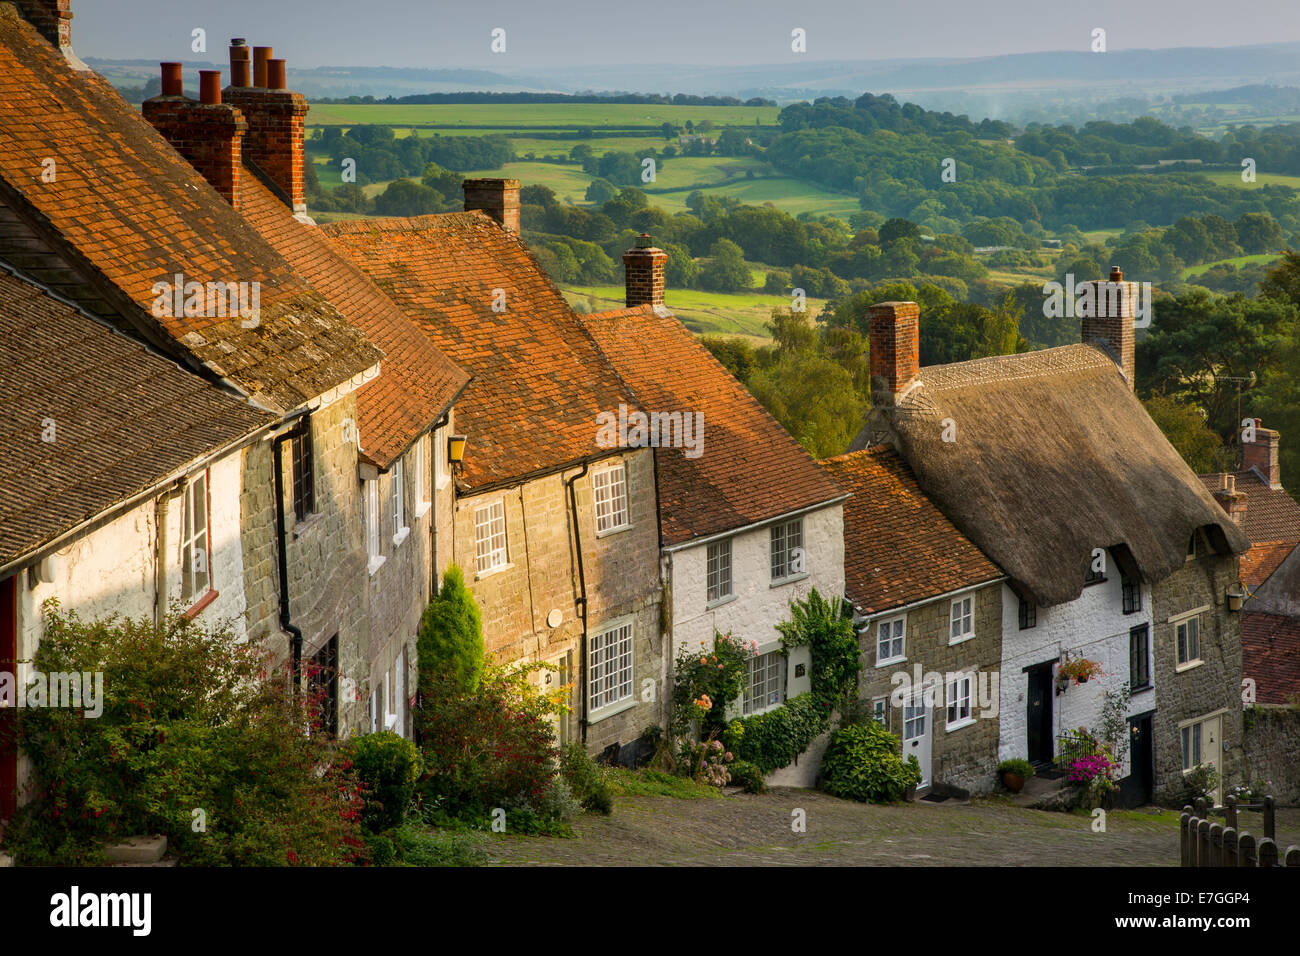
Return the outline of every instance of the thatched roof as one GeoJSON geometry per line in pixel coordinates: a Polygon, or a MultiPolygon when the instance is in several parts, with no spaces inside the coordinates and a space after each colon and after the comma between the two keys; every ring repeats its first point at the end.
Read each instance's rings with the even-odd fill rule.
{"type": "Polygon", "coordinates": [[[926,368],[896,408],[877,408],[853,444],[853,451],[885,439],[893,442],[916,474],[920,486],[966,536],[1007,573],[1015,589],[1046,607],[1078,598],[1094,548],[1109,549],[1115,561],[1153,583],[1184,566],[1188,541],[1196,528],[1204,528],[1216,552],[1244,552],[1249,544],[1150,418],[1107,355],[1091,345],[1076,345],[926,368]],[[955,442],[943,441],[947,419],[955,426],[955,442]]]}

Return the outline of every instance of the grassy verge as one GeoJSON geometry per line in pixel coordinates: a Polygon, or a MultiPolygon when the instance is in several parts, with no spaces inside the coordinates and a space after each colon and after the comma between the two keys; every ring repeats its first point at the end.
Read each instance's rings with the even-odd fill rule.
{"type": "Polygon", "coordinates": [[[723,795],[720,789],[685,778],[649,769],[633,771],[615,767],[606,769],[607,779],[616,796],[664,796],[682,799],[716,799],[723,795]]]}

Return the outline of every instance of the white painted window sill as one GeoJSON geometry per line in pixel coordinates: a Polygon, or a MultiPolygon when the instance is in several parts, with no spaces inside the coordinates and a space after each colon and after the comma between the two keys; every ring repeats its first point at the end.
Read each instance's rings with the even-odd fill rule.
{"type": "Polygon", "coordinates": [[[947,646],[955,646],[970,640],[974,639],[976,635],[973,633],[962,635],[954,639],[950,639],[947,646]]]}
{"type": "Polygon", "coordinates": [[[515,566],[511,563],[505,563],[485,570],[476,572],[475,580],[480,580],[513,568],[515,566]]]}
{"type": "Polygon", "coordinates": [[[794,575],[772,580],[769,586],[771,588],[775,588],[805,580],[811,576],[805,572],[794,575]]]}
{"type": "Polygon", "coordinates": [[[397,533],[393,535],[392,541],[395,548],[399,547],[409,536],[410,532],[410,527],[408,526],[400,529],[397,533]]]}
{"type": "Polygon", "coordinates": [[[386,558],[382,555],[374,555],[370,557],[368,564],[368,575],[373,576],[382,565],[386,562],[386,558]]]}
{"type": "Polygon", "coordinates": [[[907,662],[907,657],[905,656],[894,657],[876,661],[875,668],[882,668],[887,666],[891,666],[907,662]]]}
{"type": "Polygon", "coordinates": [[[952,732],[974,725],[977,721],[976,717],[972,716],[949,724],[945,723],[945,732],[952,732]]]}
{"type": "Polygon", "coordinates": [[[597,539],[601,538],[629,530],[633,527],[630,523],[628,523],[601,531],[597,531],[595,535],[597,539]]]}
{"type": "Polygon", "coordinates": [[[638,701],[634,695],[622,701],[607,705],[597,711],[590,712],[588,716],[588,726],[627,711],[637,706],[638,701]]]}
{"type": "Polygon", "coordinates": [[[710,610],[737,600],[737,595],[733,593],[713,600],[706,603],[706,610],[710,610]]]}
{"type": "Polygon", "coordinates": [[[414,516],[417,520],[424,517],[430,510],[432,506],[432,503],[428,501],[423,501],[417,505],[414,516]]]}
{"type": "Polygon", "coordinates": [[[757,716],[780,708],[787,702],[783,699],[777,703],[765,706],[761,708],[752,709],[747,713],[742,713],[738,715],[741,719],[757,716]]]}
{"type": "Polygon", "coordinates": [[[1199,658],[1191,661],[1176,665],[1176,673],[1180,673],[1192,670],[1204,664],[1204,660],[1199,658]]]}
{"type": "Polygon", "coordinates": [[[443,490],[451,483],[451,479],[449,475],[441,475],[436,479],[435,486],[436,490],[443,490]]]}

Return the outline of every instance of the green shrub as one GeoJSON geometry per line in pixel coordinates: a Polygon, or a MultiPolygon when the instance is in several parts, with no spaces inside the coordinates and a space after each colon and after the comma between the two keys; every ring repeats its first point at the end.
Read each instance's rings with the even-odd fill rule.
{"type": "Polygon", "coordinates": [[[551,781],[538,802],[538,812],[542,817],[568,823],[584,809],[563,776],[557,774],[551,781]]]}
{"type": "Polygon", "coordinates": [[[741,787],[748,793],[759,794],[764,793],[767,789],[762,771],[755,764],[742,760],[735,760],[728,768],[731,778],[731,783],[741,787]]]}
{"type": "Polygon", "coordinates": [[[407,824],[393,831],[393,839],[398,859],[408,865],[422,867],[463,866],[483,866],[489,861],[482,847],[483,837],[462,831],[429,829],[411,824],[407,824]]]}
{"type": "Polygon", "coordinates": [[[342,751],[344,756],[352,761],[354,773],[365,786],[362,824],[370,832],[379,833],[400,825],[411,802],[422,768],[420,753],[416,745],[389,730],[357,737],[345,744],[342,751]]]}
{"type": "Polygon", "coordinates": [[[372,864],[378,866],[384,866],[391,865],[397,857],[394,842],[389,836],[372,834],[367,834],[365,839],[366,845],[370,852],[372,864]]]}
{"type": "Polygon", "coordinates": [[[33,663],[37,671],[102,673],[102,715],[88,720],[79,709],[19,708],[14,715],[15,740],[31,761],[33,799],[18,810],[5,832],[5,849],[21,864],[81,865],[102,859],[101,846],[134,834],[165,834],[170,851],[188,865],[333,865],[358,860],[364,856],[356,782],[326,735],[302,733],[317,717],[310,700],[296,700],[285,679],[263,679],[271,663],[260,649],[240,639],[226,625],[206,625],[172,612],[157,626],[150,618],[83,621],[73,612],[63,616],[54,602],[45,605],[44,634],[33,663]],[[204,828],[195,829],[196,809],[203,811],[204,828]]]}
{"type": "Polygon", "coordinates": [[[1153,796],[1153,800],[1157,805],[1179,810],[1186,806],[1194,805],[1196,799],[1204,798],[1211,803],[1210,795],[1217,788],[1219,777],[1217,771],[1207,765],[1201,765],[1187,773],[1173,783],[1157,790],[1153,796]]]}
{"type": "Polygon", "coordinates": [[[852,612],[845,602],[837,598],[826,599],[814,588],[806,598],[790,601],[791,619],[776,625],[785,648],[809,645],[811,657],[811,693],[824,705],[822,710],[843,709],[855,700],[861,653],[853,623],[852,612]]]}
{"type": "Polygon", "coordinates": [[[904,761],[899,753],[900,739],[879,725],[865,724],[842,728],[833,733],[821,766],[822,788],[833,795],[865,802],[896,802],[902,799],[908,787],[920,782],[919,764],[913,755],[904,761]]]}
{"type": "Polygon", "coordinates": [[[1012,758],[999,763],[997,770],[999,774],[1006,773],[1013,773],[1027,780],[1035,775],[1035,768],[1028,760],[1021,758],[1012,758]]]}
{"type": "Polygon", "coordinates": [[[582,808],[608,815],[613,812],[613,795],[604,771],[588,754],[580,744],[571,743],[562,751],[560,768],[561,776],[582,808]]]}
{"type": "Polygon", "coordinates": [[[728,704],[738,698],[748,674],[748,663],[755,655],[755,645],[715,632],[714,647],[711,652],[702,643],[699,650],[682,648],[675,664],[674,675],[672,727],[675,736],[684,736],[690,728],[692,720],[698,720],[702,736],[720,732],[725,722],[724,717],[728,704]]]}
{"type": "Polygon", "coordinates": [[[737,760],[753,764],[763,773],[769,773],[793,762],[828,726],[830,707],[810,692],[789,699],[785,705],[757,715],[733,720],[723,732],[721,740],[737,760]]]}
{"type": "Polygon", "coordinates": [[[484,646],[480,611],[470,591],[465,585],[461,569],[453,563],[445,572],[440,590],[423,612],[419,628],[417,650],[421,677],[432,675],[434,679],[450,681],[461,693],[470,694],[477,688],[483,670],[484,646]]]}

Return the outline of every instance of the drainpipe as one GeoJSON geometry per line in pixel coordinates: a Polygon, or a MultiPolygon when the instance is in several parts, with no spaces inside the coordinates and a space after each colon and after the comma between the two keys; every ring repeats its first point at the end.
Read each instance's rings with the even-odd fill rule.
{"type": "Polygon", "coordinates": [[[579,595],[576,601],[581,610],[582,630],[580,653],[580,673],[579,688],[582,702],[580,724],[581,743],[585,746],[587,739],[589,697],[587,687],[588,653],[588,607],[579,520],[574,482],[588,473],[590,461],[583,461],[581,470],[566,480],[573,521],[575,548],[579,579],[579,595]]]}
{"type": "Polygon", "coordinates": [[[305,411],[296,423],[273,439],[274,473],[274,490],[276,502],[276,530],[278,566],[280,589],[280,627],[290,635],[293,688],[296,696],[300,691],[301,662],[303,643],[303,632],[292,623],[290,608],[283,473],[282,464],[282,449],[284,442],[298,436],[304,427],[309,427],[309,412],[305,411]]]}
{"type": "MultiPolygon", "coordinates": [[[[426,468],[430,478],[431,490],[431,509],[430,532],[431,539],[430,560],[430,582],[429,601],[431,602],[439,591],[437,549],[437,526],[438,508],[436,480],[434,476],[440,450],[438,443],[438,431],[449,424],[451,411],[447,411],[435,422],[430,431],[430,453],[426,468]]],[[[455,483],[453,479],[447,484],[454,501],[455,483]]],[[[454,504],[453,506],[453,523],[454,528],[454,504]]]]}

